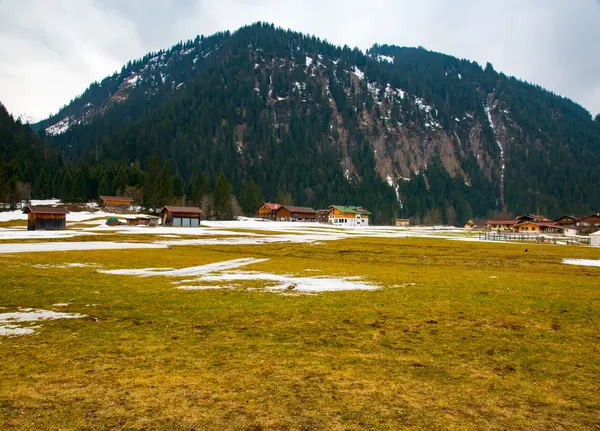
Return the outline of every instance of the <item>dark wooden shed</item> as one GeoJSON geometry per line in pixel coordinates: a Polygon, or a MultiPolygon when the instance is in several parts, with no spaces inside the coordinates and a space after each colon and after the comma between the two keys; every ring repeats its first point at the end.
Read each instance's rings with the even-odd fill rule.
{"type": "Polygon", "coordinates": [[[28,214],[28,219],[27,230],[62,230],[66,229],[66,215],[70,213],[65,208],[57,207],[34,206],[29,205],[22,211],[26,214],[28,214]]]}
{"type": "Polygon", "coordinates": [[[316,217],[316,212],[314,209],[306,207],[286,206],[281,206],[275,213],[277,219],[284,221],[315,221],[316,217]]]}
{"type": "Polygon", "coordinates": [[[185,227],[199,227],[201,219],[204,214],[203,210],[198,207],[186,207],[166,206],[161,211],[162,226],[185,227]]]}

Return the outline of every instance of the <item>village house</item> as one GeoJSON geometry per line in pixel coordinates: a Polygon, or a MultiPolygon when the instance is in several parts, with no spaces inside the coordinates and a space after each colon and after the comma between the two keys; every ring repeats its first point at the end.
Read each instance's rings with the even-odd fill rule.
{"type": "Polygon", "coordinates": [[[369,226],[369,216],[371,213],[365,208],[357,206],[349,206],[331,205],[329,212],[329,223],[341,226],[369,226]]]}
{"type": "Polygon", "coordinates": [[[396,221],[395,225],[399,227],[405,227],[410,226],[410,220],[408,219],[396,219],[396,221]]]}
{"type": "Polygon", "coordinates": [[[319,223],[328,223],[329,217],[329,209],[321,209],[316,211],[316,221],[319,223]]]}
{"type": "Polygon", "coordinates": [[[123,210],[127,210],[131,208],[133,202],[132,198],[127,197],[109,196],[100,196],[101,205],[104,207],[108,207],[115,208],[123,210]]]}
{"type": "Polygon", "coordinates": [[[474,224],[473,220],[469,220],[464,224],[464,228],[467,229],[473,229],[475,226],[475,222],[474,224]]]}
{"type": "Polygon", "coordinates": [[[519,219],[497,219],[491,220],[486,221],[485,225],[487,230],[508,231],[513,231],[518,223],[519,223],[519,219]]]}
{"type": "Polygon", "coordinates": [[[276,220],[286,221],[313,222],[316,220],[316,212],[314,209],[306,207],[300,207],[285,205],[287,206],[282,206],[275,212],[276,220]]]}
{"type": "Polygon", "coordinates": [[[271,220],[275,220],[276,218],[275,214],[277,210],[282,206],[276,203],[264,203],[257,209],[257,217],[263,219],[271,220]]]}
{"type": "Polygon", "coordinates": [[[517,231],[523,233],[561,233],[565,231],[565,227],[558,225],[553,222],[541,222],[525,221],[515,226],[517,231]]]}
{"type": "Polygon", "coordinates": [[[580,228],[593,228],[591,229],[585,229],[593,232],[598,229],[592,229],[594,228],[600,228],[600,213],[595,213],[578,218],[577,223],[576,221],[576,226],[580,228]]]}
{"type": "Polygon", "coordinates": [[[34,230],[62,230],[66,229],[66,215],[70,213],[65,208],[27,205],[23,211],[28,217],[27,230],[31,231],[34,230]]]}
{"type": "Polygon", "coordinates": [[[555,223],[560,226],[567,227],[575,227],[578,219],[574,216],[570,215],[564,215],[554,220],[554,224],[555,223]]]}
{"type": "Polygon", "coordinates": [[[182,227],[200,227],[201,219],[204,214],[203,210],[198,207],[188,207],[166,206],[160,212],[163,226],[182,227]]]}
{"type": "Polygon", "coordinates": [[[552,221],[548,219],[542,215],[536,214],[527,214],[529,215],[519,216],[515,219],[519,222],[531,221],[532,222],[548,222],[552,221]]]}

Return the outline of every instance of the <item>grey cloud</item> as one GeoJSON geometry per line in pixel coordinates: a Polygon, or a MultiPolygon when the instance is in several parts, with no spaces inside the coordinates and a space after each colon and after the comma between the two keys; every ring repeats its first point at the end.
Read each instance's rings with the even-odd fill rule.
{"type": "Polygon", "coordinates": [[[313,34],[337,44],[347,44],[365,49],[376,43],[416,46],[421,45],[426,48],[477,61],[481,64],[490,61],[496,69],[542,86],[577,101],[596,114],[600,109],[600,0],[530,0],[526,2],[518,0],[463,0],[459,2],[436,0],[417,2],[413,0],[372,0],[368,2],[352,0],[294,0],[128,0],[22,0],[18,2],[0,0],[0,100],[13,112],[25,112],[41,118],[57,110],[92,82],[112,73],[129,60],[143,56],[147,52],[169,47],[179,41],[224,30],[231,30],[256,21],[266,21],[282,27],[313,34]]]}

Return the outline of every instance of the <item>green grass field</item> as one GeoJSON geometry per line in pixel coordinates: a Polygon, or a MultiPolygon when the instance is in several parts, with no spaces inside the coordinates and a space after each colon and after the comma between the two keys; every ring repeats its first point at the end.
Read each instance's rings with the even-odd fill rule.
{"type": "MultiPolygon", "coordinates": [[[[86,318],[41,322],[36,334],[0,339],[0,428],[46,430],[164,429],[183,430],[395,430],[399,429],[500,430],[598,430],[600,424],[600,268],[564,265],[562,258],[600,259],[600,249],[528,244],[495,244],[429,239],[358,238],[321,244],[276,244],[256,246],[173,247],[169,249],[37,253],[0,255],[0,314],[22,307],[59,310],[51,304],[70,303],[59,311],[86,314],[86,318]],[[359,276],[384,287],[380,290],[335,292],[288,296],[254,289],[178,291],[167,277],[142,278],[98,273],[95,268],[55,268],[38,266],[88,262],[108,269],[162,267],[181,268],[246,257],[271,259],[245,268],[284,274],[359,276]]],[[[262,287],[255,280],[246,287],[262,287]]]]}

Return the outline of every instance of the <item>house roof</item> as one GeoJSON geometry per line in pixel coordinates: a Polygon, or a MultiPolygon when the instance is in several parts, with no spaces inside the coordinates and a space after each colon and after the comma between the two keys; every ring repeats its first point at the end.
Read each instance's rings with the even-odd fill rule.
{"type": "Polygon", "coordinates": [[[99,196],[99,198],[103,201],[109,200],[114,201],[119,201],[125,203],[130,203],[134,200],[133,199],[128,197],[112,196],[99,196]]]}
{"type": "Polygon", "coordinates": [[[575,220],[578,218],[572,215],[564,215],[562,216],[557,218],[552,221],[556,222],[563,219],[567,218],[575,220]]]}
{"type": "Polygon", "coordinates": [[[317,212],[313,209],[308,207],[301,207],[285,205],[280,207],[286,209],[292,213],[315,213],[317,212]]]}
{"type": "Polygon", "coordinates": [[[600,216],[600,214],[598,213],[592,213],[578,218],[578,221],[581,221],[589,218],[596,217],[600,216]]]}
{"type": "Polygon", "coordinates": [[[27,205],[23,212],[27,214],[29,213],[38,214],[65,214],[63,215],[69,214],[69,211],[62,207],[37,206],[27,205]]]}
{"type": "Polygon", "coordinates": [[[599,230],[595,232],[590,234],[590,236],[600,236],[600,230],[599,230]]]}
{"type": "Polygon", "coordinates": [[[204,212],[201,208],[197,207],[190,207],[170,206],[165,206],[161,211],[162,213],[165,209],[173,213],[192,214],[204,214],[204,212]]]}
{"type": "Polygon", "coordinates": [[[503,224],[512,224],[514,225],[520,222],[519,221],[518,219],[496,219],[494,220],[489,220],[484,224],[490,224],[494,225],[503,224]]]}
{"type": "Polygon", "coordinates": [[[266,202],[262,205],[265,206],[271,210],[274,211],[278,210],[281,206],[280,204],[276,203],[268,203],[266,202]]]}
{"type": "Polygon", "coordinates": [[[340,211],[345,213],[356,214],[367,214],[367,215],[371,214],[368,210],[363,207],[357,206],[347,206],[333,205],[329,208],[334,208],[340,211]]]}

